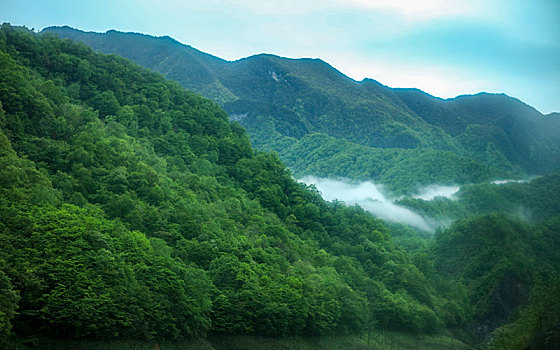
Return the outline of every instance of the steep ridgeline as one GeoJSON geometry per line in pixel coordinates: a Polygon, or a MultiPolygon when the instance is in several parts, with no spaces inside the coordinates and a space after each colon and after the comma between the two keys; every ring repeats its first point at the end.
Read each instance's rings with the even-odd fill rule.
{"type": "Polygon", "coordinates": [[[253,151],[243,129],[214,103],[120,57],[99,54],[84,45],[4,24],[0,32],[0,344],[13,334],[32,343],[42,336],[99,339],[170,339],[218,334],[289,335],[363,334],[371,330],[397,330],[419,335],[467,325],[472,312],[462,284],[439,281],[437,291],[430,277],[417,268],[413,259],[394,245],[384,224],[359,208],[324,202],[316,191],[295,181],[275,155],[253,151]]]}
{"type": "Polygon", "coordinates": [[[167,37],[158,38],[140,34],[111,31],[103,34],[80,31],[66,27],[52,27],[44,30],[62,37],[83,42],[101,52],[118,54],[159,72],[189,88],[215,100],[229,113],[231,119],[238,120],[247,130],[254,146],[260,149],[276,151],[296,175],[340,176],[360,180],[373,180],[383,182],[398,192],[407,192],[419,185],[434,183],[465,183],[500,177],[530,174],[542,174],[560,170],[560,140],[557,132],[560,128],[560,118],[556,115],[544,116],[533,108],[511,97],[486,93],[443,100],[414,89],[391,89],[369,78],[357,83],[319,59],[290,59],[261,54],[230,63],[179,43],[167,37]],[[409,149],[422,149],[422,171],[414,172],[411,163],[417,162],[417,155],[409,149]],[[338,166],[343,161],[353,166],[338,166]],[[453,164],[442,169],[442,164],[453,164]]]}

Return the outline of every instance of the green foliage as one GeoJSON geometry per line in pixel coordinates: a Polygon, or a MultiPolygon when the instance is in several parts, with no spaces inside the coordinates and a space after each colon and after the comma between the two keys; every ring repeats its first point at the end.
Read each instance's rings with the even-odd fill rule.
{"type": "Polygon", "coordinates": [[[175,260],[165,260],[157,253],[155,244],[147,240],[143,234],[128,231],[119,223],[109,222],[95,214],[69,205],[60,208],[40,207],[29,213],[12,211],[13,220],[29,220],[29,226],[24,228],[29,235],[6,234],[1,238],[11,248],[8,252],[9,262],[15,264],[19,261],[32,268],[25,276],[14,276],[14,283],[22,287],[32,283],[31,290],[24,294],[19,306],[23,317],[18,322],[41,325],[33,331],[42,330],[56,335],[77,337],[90,336],[116,337],[141,336],[148,338],[159,336],[176,337],[180,334],[203,334],[210,326],[206,319],[210,310],[209,294],[211,287],[208,279],[203,277],[203,271],[190,268],[175,260]]]}
{"type": "MultiPolygon", "coordinates": [[[[560,242],[558,235],[558,217],[540,226],[532,226],[520,220],[509,218],[501,214],[490,214],[458,221],[448,229],[437,233],[432,249],[436,270],[454,280],[465,285],[470,300],[474,308],[475,334],[482,340],[487,339],[489,333],[498,327],[503,326],[496,331],[499,336],[493,346],[502,349],[524,348],[532,337],[543,338],[542,332],[557,323],[557,318],[543,328],[536,325],[537,320],[547,312],[534,311],[534,305],[541,305],[542,284],[549,285],[553,290],[558,282],[553,278],[558,272],[558,254],[556,248],[560,242]],[[521,306],[523,316],[514,317],[514,323],[504,326],[521,306]],[[513,338],[513,334],[526,323],[531,325],[513,338]],[[512,335],[511,343],[507,342],[508,334],[512,335]],[[514,342],[520,342],[526,344],[520,347],[514,342]]],[[[552,297],[550,306],[555,307],[556,300],[552,297]]]]}
{"type": "MultiPolygon", "coordinates": [[[[504,177],[507,173],[495,169],[466,157],[459,156],[451,152],[431,149],[386,149],[363,146],[322,134],[309,134],[298,140],[292,139],[290,143],[280,136],[270,137],[262,136],[271,141],[265,142],[267,149],[277,151],[279,155],[294,172],[296,176],[301,177],[312,174],[321,177],[339,177],[362,181],[373,180],[378,183],[388,184],[388,188],[396,194],[410,194],[422,186],[433,184],[445,184],[474,183],[499,177],[504,177]]],[[[249,132],[255,132],[264,133],[266,122],[258,125],[248,127],[249,132]]]]}
{"type": "Polygon", "coordinates": [[[118,54],[163,74],[184,86],[216,101],[236,120],[246,127],[256,149],[276,152],[297,176],[310,175],[370,180],[384,183],[401,194],[412,191],[419,185],[437,183],[463,184],[516,175],[549,173],[560,170],[560,120],[557,115],[544,116],[534,109],[508,96],[486,93],[443,100],[414,89],[391,89],[369,78],[357,83],[319,59],[288,59],[271,55],[258,55],[232,62],[222,60],[181,44],[167,37],[157,38],[144,35],[111,31],[104,34],[88,33],[66,27],[51,27],[44,31],[85,43],[102,52],[118,54]]]}
{"type": "Polygon", "coordinates": [[[536,178],[528,182],[512,182],[503,184],[483,183],[462,186],[459,192],[451,199],[441,197],[428,201],[420,199],[408,198],[401,199],[397,203],[408,207],[417,212],[432,218],[447,219],[458,219],[480,214],[501,213],[533,223],[541,223],[552,218],[560,213],[560,174],[552,174],[536,178]]]}
{"type": "MultiPolygon", "coordinates": [[[[509,115],[529,130],[542,129],[542,125],[526,125],[528,109],[513,113],[509,98],[499,97],[503,113],[491,106],[492,97],[484,95],[444,102],[409,91],[392,91],[371,81],[355,83],[319,61],[261,56],[243,60],[215,75],[210,68],[226,64],[211,56],[184,69],[200,76],[191,80],[201,92],[215,95],[249,129],[254,145],[279,154],[254,152],[243,128],[215,104],[118,57],[101,55],[82,45],[3,24],[0,37],[0,342],[12,334],[33,341],[35,337],[156,340],[203,336],[228,337],[234,334],[269,336],[323,336],[331,334],[382,334],[378,347],[387,347],[387,333],[397,329],[419,339],[443,329],[497,329],[492,347],[521,348],[549,344],[558,326],[556,275],[560,268],[558,175],[545,176],[526,183],[465,185],[455,201],[439,198],[430,202],[406,198],[399,202],[435,218],[461,219],[449,228],[436,233],[433,243],[428,238],[399,225],[387,226],[361,209],[323,201],[316,189],[297,182],[279,159],[284,159],[297,175],[311,174],[373,180],[389,184],[394,191],[405,195],[423,184],[480,182],[533,169],[543,159],[523,153],[527,139],[513,140],[503,126],[509,115]],[[494,122],[483,121],[481,116],[499,115],[494,122]],[[527,223],[506,215],[528,218],[527,223]],[[249,78],[256,84],[242,84],[249,78]]],[[[548,146],[547,154],[556,154],[554,143],[531,141],[535,153],[548,146]]],[[[200,54],[168,39],[162,39],[196,56],[200,54]]],[[[134,36],[140,44],[146,37],[134,36]]]]}
{"type": "Polygon", "coordinates": [[[12,330],[11,320],[15,315],[19,297],[18,293],[14,290],[10,279],[3,270],[5,265],[4,261],[0,261],[0,332],[0,347],[12,330]]]}
{"type": "Polygon", "coordinates": [[[275,154],[254,152],[240,124],[228,122],[226,113],[215,104],[121,58],[98,54],[82,45],[3,24],[0,33],[0,102],[2,106],[0,142],[0,263],[0,326],[5,337],[11,329],[19,337],[47,336],[76,338],[175,339],[212,334],[295,335],[360,334],[388,319],[392,322],[383,327],[418,332],[436,332],[443,326],[441,306],[447,302],[412,263],[412,258],[394,245],[384,224],[359,208],[324,202],[316,190],[296,182],[275,154]],[[406,313],[397,315],[391,306],[396,305],[406,313]]]}
{"type": "Polygon", "coordinates": [[[560,285],[558,276],[545,282],[539,281],[534,288],[530,302],[519,311],[514,317],[514,321],[497,329],[488,349],[504,350],[539,349],[552,349],[560,344],[560,334],[558,331],[560,327],[560,285]]]}

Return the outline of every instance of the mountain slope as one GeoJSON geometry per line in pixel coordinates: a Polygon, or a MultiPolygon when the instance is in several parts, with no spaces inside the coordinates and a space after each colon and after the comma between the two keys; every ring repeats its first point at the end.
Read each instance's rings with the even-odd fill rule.
{"type": "Polygon", "coordinates": [[[229,123],[226,113],[214,103],[120,57],[96,53],[84,45],[4,24],[0,30],[0,344],[12,333],[32,343],[40,336],[82,339],[176,339],[217,334],[243,334],[267,336],[345,334],[363,334],[371,329],[390,329],[415,334],[435,333],[467,323],[470,305],[457,297],[463,287],[450,285],[440,294],[407,254],[394,245],[385,224],[359,208],[325,202],[314,189],[296,182],[275,155],[253,151],[243,129],[236,123],[229,123]],[[449,312],[445,306],[452,302],[458,306],[449,312]]]}
{"type": "MultiPolygon", "coordinates": [[[[292,162],[284,156],[286,143],[292,145],[308,134],[319,133],[358,145],[380,149],[393,148],[404,149],[419,148],[450,152],[476,164],[476,168],[485,167],[493,168],[487,179],[496,174],[503,176],[547,173],[560,170],[560,140],[547,130],[556,129],[560,123],[555,115],[544,116],[534,109],[513,98],[504,95],[482,94],[443,100],[413,89],[392,89],[370,79],[357,82],[347,77],[323,61],[315,59],[288,59],[270,55],[258,55],[231,62],[221,60],[166,38],[157,38],[136,34],[110,31],[105,34],[83,32],[66,27],[50,27],[44,31],[85,43],[102,52],[119,54],[176,80],[183,85],[219,102],[232,118],[246,127],[255,145],[277,151],[296,173],[302,173],[304,169],[298,167],[300,159],[292,162]]],[[[365,166],[357,173],[343,174],[343,176],[356,179],[373,179],[361,175],[376,172],[369,166],[365,166]]],[[[422,181],[422,174],[417,174],[405,187],[412,188],[422,181]]],[[[311,151],[298,144],[298,154],[308,158],[311,151]]],[[[478,176],[466,172],[466,182],[478,181],[478,176]]],[[[453,182],[457,176],[452,176],[444,182],[453,182]]],[[[433,172],[438,172],[438,166],[433,164],[433,172]]],[[[377,159],[372,157],[368,163],[375,163],[377,159]]],[[[387,181],[378,176],[375,181],[387,181]]],[[[327,163],[335,158],[326,158],[327,163]]]]}
{"type": "Polygon", "coordinates": [[[558,232],[558,215],[543,225],[530,226],[525,222],[513,219],[500,214],[489,214],[456,221],[449,229],[437,233],[432,248],[433,265],[437,271],[458,282],[460,281],[467,286],[468,296],[473,301],[474,321],[469,327],[481,343],[486,343],[493,339],[491,349],[554,349],[558,344],[560,320],[557,311],[560,307],[558,297],[553,295],[558,289],[558,252],[554,247],[560,243],[558,232]],[[544,308],[538,298],[548,298],[548,309],[544,308]],[[543,344],[538,347],[528,347],[532,341],[543,344]],[[498,327],[503,325],[507,321],[513,323],[493,332],[498,327]],[[517,327],[517,334],[511,334],[511,327],[517,327]],[[512,339],[519,343],[513,346],[512,339]]]}
{"type": "MultiPolygon", "coordinates": [[[[234,99],[233,95],[225,88],[221,84],[213,68],[227,63],[223,60],[197,50],[189,46],[183,45],[169,37],[156,38],[136,33],[123,33],[112,30],[104,34],[96,33],[91,33],[91,46],[97,50],[109,54],[116,54],[124,57],[128,56],[132,60],[143,66],[163,74],[169,78],[190,86],[192,90],[203,92],[205,96],[218,100],[234,99]],[[123,54],[126,47],[127,55],[123,54]]],[[[62,27],[61,30],[68,34],[70,39],[81,41],[81,32],[74,31],[67,27],[62,27]]]]}
{"type": "MultiPolygon", "coordinates": [[[[434,242],[410,255],[395,246],[386,225],[359,208],[324,202],[317,191],[297,182],[274,154],[253,151],[243,129],[215,104],[121,58],[96,53],[85,46],[4,24],[0,31],[0,348],[12,333],[33,345],[41,338],[163,340],[234,334],[281,337],[286,335],[379,334],[385,348],[387,330],[397,330],[417,340],[407,348],[417,348],[424,334],[485,327],[482,337],[509,320],[515,321],[496,330],[495,349],[541,348],[558,343],[557,283],[558,265],[558,176],[544,177],[527,184],[514,184],[497,189],[489,185],[472,185],[465,195],[472,194],[457,210],[485,214],[513,198],[507,212],[524,203],[537,212],[534,225],[496,214],[464,219],[437,233],[434,242]],[[477,192],[486,194],[484,201],[476,201],[477,192]]],[[[357,164],[357,168],[378,169],[383,176],[412,172],[430,174],[433,163],[444,169],[442,179],[464,171],[488,176],[490,170],[455,152],[427,148],[407,149],[382,149],[354,143],[322,133],[305,134],[299,139],[276,132],[275,144],[303,148],[306,165],[323,164],[328,157],[344,156],[348,165],[357,153],[366,165],[357,164]],[[399,170],[384,172],[396,163],[399,170]]],[[[293,61],[303,72],[316,63],[293,61]]],[[[418,207],[435,212],[442,208],[417,202],[418,207]]],[[[368,89],[383,91],[387,88],[370,81],[368,89]]],[[[259,115],[256,120],[274,122],[259,115]]],[[[299,154],[284,154],[301,160],[299,154]]],[[[461,348],[451,342],[446,348],[461,348]]],[[[332,72],[327,64],[320,69],[332,72]]]]}

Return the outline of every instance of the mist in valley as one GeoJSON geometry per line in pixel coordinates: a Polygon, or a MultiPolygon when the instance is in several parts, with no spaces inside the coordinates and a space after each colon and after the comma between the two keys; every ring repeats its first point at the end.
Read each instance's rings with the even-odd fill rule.
{"type": "Polygon", "coordinates": [[[500,185],[504,184],[513,183],[526,183],[530,181],[530,179],[515,179],[517,180],[511,179],[506,179],[504,180],[495,180],[490,182],[493,184],[500,185]]]}
{"type": "MultiPolygon", "coordinates": [[[[383,185],[374,183],[370,181],[362,182],[352,182],[351,180],[322,178],[312,176],[308,176],[298,180],[308,185],[314,185],[326,201],[338,200],[343,202],[348,205],[353,205],[357,204],[377,217],[390,222],[405,224],[421,230],[432,233],[438,227],[448,225],[450,220],[439,220],[432,218],[423,216],[407,208],[393,203],[397,198],[393,198],[384,190],[383,185]]],[[[439,196],[450,198],[459,190],[459,186],[446,186],[430,185],[430,186],[419,189],[414,197],[429,200],[439,196]]]]}
{"type": "Polygon", "coordinates": [[[437,197],[443,197],[452,199],[455,195],[460,189],[460,186],[431,185],[429,185],[418,190],[416,194],[412,197],[427,200],[431,200],[437,197]]]}

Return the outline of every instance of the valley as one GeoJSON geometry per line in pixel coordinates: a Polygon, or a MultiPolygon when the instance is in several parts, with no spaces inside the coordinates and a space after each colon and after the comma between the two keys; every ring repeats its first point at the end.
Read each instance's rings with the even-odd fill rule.
{"type": "Polygon", "coordinates": [[[418,90],[389,88],[373,80],[353,81],[320,59],[289,59],[267,54],[229,62],[180,43],[171,38],[119,32],[95,33],[54,26],[39,32],[4,23],[0,29],[0,347],[24,349],[124,349],[135,348],[266,349],[553,349],[560,344],[560,120],[557,114],[544,115],[521,101],[502,94],[478,94],[442,100],[418,90]]]}

